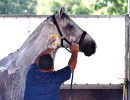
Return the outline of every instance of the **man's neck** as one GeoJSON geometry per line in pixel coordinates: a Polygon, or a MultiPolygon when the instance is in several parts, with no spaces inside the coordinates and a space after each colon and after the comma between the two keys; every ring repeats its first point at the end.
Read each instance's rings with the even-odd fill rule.
{"type": "Polygon", "coordinates": [[[54,64],[51,69],[49,71],[45,70],[42,70],[38,68],[39,71],[42,72],[52,72],[54,69],[54,64]]]}
{"type": "Polygon", "coordinates": [[[40,72],[52,72],[54,70],[45,71],[47,70],[41,70],[39,69],[40,72]]]}

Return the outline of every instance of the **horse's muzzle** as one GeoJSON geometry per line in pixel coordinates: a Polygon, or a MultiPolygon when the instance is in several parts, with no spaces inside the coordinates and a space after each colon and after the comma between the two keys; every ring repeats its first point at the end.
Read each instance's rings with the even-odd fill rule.
{"type": "Polygon", "coordinates": [[[95,41],[90,41],[86,42],[83,46],[80,47],[80,51],[84,53],[86,57],[87,56],[90,56],[96,52],[96,46],[97,48],[95,41]]]}

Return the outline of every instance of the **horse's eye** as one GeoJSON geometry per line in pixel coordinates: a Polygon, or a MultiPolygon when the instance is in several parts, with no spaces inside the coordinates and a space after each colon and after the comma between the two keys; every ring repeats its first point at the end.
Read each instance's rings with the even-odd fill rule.
{"type": "Polygon", "coordinates": [[[66,26],[66,28],[71,29],[73,28],[73,26],[69,24],[66,26]]]}

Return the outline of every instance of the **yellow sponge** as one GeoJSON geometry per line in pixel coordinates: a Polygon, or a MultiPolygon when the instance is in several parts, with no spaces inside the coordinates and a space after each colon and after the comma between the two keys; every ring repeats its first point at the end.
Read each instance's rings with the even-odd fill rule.
{"type": "Polygon", "coordinates": [[[57,38],[57,34],[50,34],[50,38],[54,37],[57,38]]]}

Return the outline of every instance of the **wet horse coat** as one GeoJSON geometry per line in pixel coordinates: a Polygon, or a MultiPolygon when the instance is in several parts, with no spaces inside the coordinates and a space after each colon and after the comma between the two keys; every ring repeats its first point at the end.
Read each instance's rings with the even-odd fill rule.
{"type": "MultiPolygon", "coordinates": [[[[0,100],[23,100],[23,96],[25,85],[25,79],[27,70],[29,66],[34,60],[37,56],[37,55],[46,49],[47,49],[48,45],[48,41],[49,35],[54,33],[58,35],[58,46],[56,50],[52,52],[52,56],[54,59],[57,49],[61,47],[60,41],[61,39],[57,30],[53,22],[51,17],[49,17],[49,18],[42,22],[28,38],[23,44],[20,49],[4,58],[0,61],[0,79],[1,77],[0,86],[0,100]]],[[[65,8],[63,7],[62,7],[57,14],[55,14],[57,22],[58,22],[60,28],[64,35],[70,42],[75,42],[76,44],[79,40],[83,31],[80,27],[73,22],[64,12],[65,12],[65,8]]],[[[80,51],[85,53],[85,55],[90,56],[90,55],[95,53],[96,45],[93,39],[88,35],[86,35],[85,38],[84,42],[83,40],[83,45],[80,50],[80,51]]],[[[69,45],[66,43],[64,43],[64,46],[66,47],[69,45]]]]}

